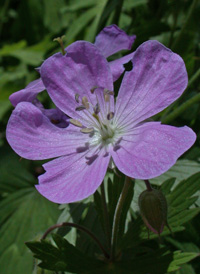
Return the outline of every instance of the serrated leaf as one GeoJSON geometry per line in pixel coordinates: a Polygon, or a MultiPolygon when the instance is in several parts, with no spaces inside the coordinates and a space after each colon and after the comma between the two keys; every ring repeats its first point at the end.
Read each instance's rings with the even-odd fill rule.
{"type": "Polygon", "coordinates": [[[30,242],[26,244],[31,250],[34,254],[34,256],[43,261],[38,265],[41,267],[49,270],[60,271],[68,271],[74,273],[82,273],[93,270],[94,272],[96,268],[103,267],[104,263],[99,261],[94,258],[90,258],[85,254],[80,251],[66,240],[57,234],[52,234],[53,238],[57,246],[57,248],[45,240],[43,240],[40,242],[30,242]]]}
{"type": "Polygon", "coordinates": [[[175,206],[181,205],[185,200],[185,199],[190,197],[195,194],[199,189],[200,191],[200,172],[198,173],[197,173],[185,180],[178,184],[169,197],[169,199],[170,205],[174,207],[175,206]]]}
{"type": "Polygon", "coordinates": [[[182,264],[184,264],[192,260],[198,256],[200,255],[198,253],[190,252],[183,252],[177,251],[175,252],[174,253],[173,260],[170,264],[168,268],[168,273],[170,273],[170,272],[178,270],[182,264]]]}

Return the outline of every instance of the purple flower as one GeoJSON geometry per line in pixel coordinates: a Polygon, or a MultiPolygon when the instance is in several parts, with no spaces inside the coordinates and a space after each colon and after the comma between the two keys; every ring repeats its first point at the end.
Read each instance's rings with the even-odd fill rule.
{"type": "MultiPolygon", "coordinates": [[[[122,30],[118,26],[114,25],[111,25],[104,28],[97,36],[94,44],[102,53],[106,58],[114,54],[115,53],[125,49],[126,50],[130,50],[136,38],[136,35],[129,36],[122,30]]],[[[43,83],[41,77],[27,85],[27,87],[23,89],[12,94],[9,98],[11,102],[14,107],[20,102],[33,102],[39,93],[46,89],[43,83]]],[[[134,54],[135,53],[130,54],[116,60],[109,62],[109,65],[113,76],[113,80],[116,81],[121,75],[125,69],[123,65],[131,60],[134,54]]],[[[40,73],[41,69],[37,67],[37,71],[40,73]]],[[[68,51],[68,47],[64,50],[68,51]]]]}
{"type": "Polygon", "coordinates": [[[166,171],[176,162],[177,158],[192,146],[196,138],[195,133],[188,127],[179,128],[161,124],[160,122],[146,122],[144,121],[164,109],[179,97],[187,86],[187,74],[183,60],[179,56],[156,41],[149,41],[142,44],[135,52],[132,60],[134,69],[125,73],[115,104],[113,93],[113,78],[109,64],[98,48],[89,42],[79,41],[69,46],[65,56],[59,53],[47,59],[41,66],[41,77],[45,87],[56,106],[71,118],[69,128],[59,128],[54,126],[39,108],[28,102],[22,102],[17,105],[10,118],[7,128],[7,139],[12,148],[22,157],[29,159],[47,159],[58,157],[44,165],[45,173],[39,177],[39,183],[36,187],[41,194],[53,202],[62,203],[74,202],[85,198],[94,193],[103,180],[111,159],[120,171],[130,177],[141,179],[148,179],[158,176],[166,171]]]}

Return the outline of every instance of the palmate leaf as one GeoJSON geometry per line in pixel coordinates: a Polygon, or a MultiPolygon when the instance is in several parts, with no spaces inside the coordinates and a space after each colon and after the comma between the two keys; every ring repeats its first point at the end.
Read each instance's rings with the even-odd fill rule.
{"type": "Polygon", "coordinates": [[[106,273],[121,274],[125,273],[140,274],[158,274],[169,273],[176,270],[180,268],[181,265],[190,261],[199,255],[193,252],[182,253],[179,251],[172,253],[169,252],[164,249],[160,249],[154,252],[148,252],[148,254],[141,256],[131,260],[126,259],[115,262],[104,262],[88,256],[80,251],[72,245],[67,241],[58,235],[53,234],[53,239],[57,246],[53,246],[50,242],[43,240],[40,242],[32,242],[26,243],[33,253],[35,258],[36,258],[42,261],[39,264],[40,267],[45,269],[57,271],[68,271],[71,273],[106,273]]]}
{"type": "Polygon", "coordinates": [[[51,244],[45,240],[43,240],[40,242],[30,242],[26,244],[31,250],[36,258],[42,261],[39,265],[42,268],[50,270],[59,271],[68,271],[72,273],[88,273],[97,270],[105,265],[104,263],[83,253],[80,251],[66,240],[57,234],[52,234],[53,238],[55,243],[56,243],[56,247],[51,244]]]}

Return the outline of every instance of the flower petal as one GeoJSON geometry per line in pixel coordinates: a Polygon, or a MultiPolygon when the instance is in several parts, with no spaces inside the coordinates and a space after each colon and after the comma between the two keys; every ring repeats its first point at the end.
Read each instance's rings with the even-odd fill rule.
{"type": "Polygon", "coordinates": [[[80,134],[80,129],[78,129],[73,126],[72,125],[66,128],[60,128],[51,123],[47,116],[42,113],[40,109],[35,106],[31,103],[26,102],[22,102],[17,105],[12,114],[8,122],[7,129],[7,139],[14,151],[22,157],[33,160],[46,159],[68,154],[76,152],[79,147],[83,146],[87,143],[88,137],[81,133],[80,134]]]}
{"type": "Polygon", "coordinates": [[[75,119],[81,119],[80,112],[74,110],[78,106],[75,100],[75,94],[79,94],[81,97],[86,96],[91,103],[95,105],[96,103],[96,98],[95,94],[91,94],[91,89],[95,86],[106,88],[113,91],[113,86],[112,75],[108,63],[97,48],[91,43],[83,41],[79,41],[70,45],[67,49],[67,54],[64,56],[60,54],[56,54],[44,61],[41,68],[41,76],[47,91],[58,108],[71,117],[75,119]]]}
{"type": "Polygon", "coordinates": [[[164,109],[179,97],[185,89],[187,85],[188,79],[185,65],[181,57],[173,52],[157,41],[147,41],[140,46],[136,51],[133,58],[133,68],[131,72],[126,72],[122,82],[117,101],[116,108],[116,114],[115,118],[118,120],[118,124],[125,124],[130,122],[135,124],[152,116],[164,109]]]}
{"type": "Polygon", "coordinates": [[[128,63],[133,57],[135,53],[134,52],[125,56],[110,62],[109,63],[109,67],[110,65],[111,72],[113,76],[113,81],[115,82],[121,75],[124,71],[125,69],[124,64],[128,63]]]}
{"type": "Polygon", "coordinates": [[[44,165],[46,172],[39,177],[39,185],[36,185],[37,190],[45,197],[51,201],[57,203],[66,203],[75,202],[83,199],[93,194],[99,186],[103,180],[110,160],[110,156],[105,156],[104,157],[102,153],[90,164],[87,163],[86,155],[75,154],[69,156],[65,156],[52,161],[44,165]]]}
{"type": "Polygon", "coordinates": [[[136,37],[135,35],[130,36],[128,35],[116,25],[112,25],[105,27],[97,36],[94,43],[101,51],[105,57],[106,57],[110,56],[119,51],[124,50],[130,50],[134,41],[135,41],[136,37]]]}
{"type": "Polygon", "coordinates": [[[176,160],[187,150],[192,146],[195,141],[196,137],[195,133],[189,128],[187,126],[179,128],[166,125],[162,125],[158,122],[149,122],[139,126],[128,133],[124,135],[117,149],[112,152],[112,156],[115,163],[119,170],[123,173],[131,177],[138,179],[149,179],[160,175],[166,171],[175,164],[176,160]]]}
{"type": "Polygon", "coordinates": [[[19,103],[22,102],[32,102],[37,96],[41,91],[45,90],[44,84],[43,83],[41,79],[41,78],[38,79],[30,83],[26,87],[26,88],[21,90],[14,93],[9,97],[10,101],[14,107],[19,103]]]}

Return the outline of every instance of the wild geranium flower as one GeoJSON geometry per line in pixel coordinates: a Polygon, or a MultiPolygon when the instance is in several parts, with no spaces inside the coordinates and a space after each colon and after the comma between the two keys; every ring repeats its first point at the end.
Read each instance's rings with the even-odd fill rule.
{"type": "Polygon", "coordinates": [[[186,126],[180,128],[164,125],[159,122],[146,122],[147,119],[161,111],[178,98],[187,86],[187,73],[182,58],[156,41],[148,41],[142,44],[135,52],[132,60],[133,69],[125,73],[116,102],[113,95],[113,78],[109,64],[98,48],[89,42],[79,41],[67,47],[67,55],[56,54],[44,61],[41,67],[41,78],[48,93],[57,107],[71,118],[70,125],[66,128],[55,127],[39,108],[28,102],[22,102],[17,105],[10,118],[7,129],[7,139],[14,150],[22,157],[32,160],[58,158],[44,164],[45,173],[39,177],[39,183],[36,187],[41,194],[53,202],[62,203],[74,202],[85,198],[94,193],[103,180],[111,159],[120,171],[130,177],[141,179],[148,179],[158,176],[168,170],[176,161],[179,156],[192,146],[196,137],[194,132],[186,126]]]}

